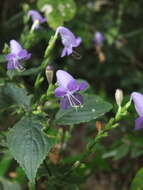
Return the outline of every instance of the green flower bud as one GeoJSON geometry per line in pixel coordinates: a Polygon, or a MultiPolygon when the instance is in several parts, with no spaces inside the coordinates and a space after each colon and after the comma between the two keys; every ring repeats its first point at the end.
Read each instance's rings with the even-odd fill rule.
{"type": "Polygon", "coordinates": [[[53,80],[54,70],[53,66],[49,65],[46,67],[46,73],[45,71],[46,77],[47,79],[49,84],[51,84],[53,80]]]}
{"type": "Polygon", "coordinates": [[[115,93],[115,99],[118,106],[120,107],[122,103],[123,99],[123,91],[121,89],[117,89],[115,93]]]}

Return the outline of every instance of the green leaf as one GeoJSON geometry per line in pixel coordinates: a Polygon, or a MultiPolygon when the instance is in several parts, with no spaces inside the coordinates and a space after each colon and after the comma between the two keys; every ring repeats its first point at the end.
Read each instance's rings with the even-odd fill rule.
{"type": "Polygon", "coordinates": [[[7,61],[6,60],[4,56],[5,55],[0,55],[0,63],[7,61]]]}
{"type": "Polygon", "coordinates": [[[8,170],[12,161],[12,157],[11,157],[7,154],[5,154],[0,161],[0,176],[4,176],[8,170]]]}
{"type": "Polygon", "coordinates": [[[131,184],[131,190],[142,190],[143,188],[143,168],[141,168],[137,173],[133,180],[131,184]]]}
{"type": "Polygon", "coordinates": [[[74,17],[76,10],[76,5],[74,1],[74,0],[42,0],[38,0],[37,5],[40,11],[44,11],[46,18],[47,16],[47,21],[50,26],[54,29],[55,29],[59,26],[63,25],[64,21],[68,21],[72,19],[74,17]]]}
{"type": "Polygon", "coordinates": [[[75,108],[71,108],[67,110],[59,110],[57,114],[56,115],[56,123],[62,125],[68,125],[81,123],[90,121],[99,117],[109,111],[112,107],[113,106],[109,103],[104,101],[100,98],[97,96],[90,95],[86,95],[84,98],[84,102],[83,107],[77,108],[77,111],[75,108]]]}
{"type": "Polygon", "coordinates": [[[22,72],[20,72],[16,70],[9,70],[8,69],[7,74],[10,79],[12,79],[16,76],[25,76],[37,74],[37,71],[38,73],[41,69],[41,67],[38,67],[34,68],[28,69],[22,72]]]}
{"type": "Polygon", "coordinates": [[[130,145],[128,144],[122,144],[120,145],[114,149],[109,150],[103,154],[102,158],[105,158],[103,159],[108,158],[114,157],[115,160],[117,160],[121,159],[127,155],[129,153],[130,149],[130,145]]]}
{"type": "Polygon", "coordinates": [[[7,138],[8,146],[12,155],[17,161],[24,170],[30,182],[34,183],[37,171],[37,170],[47,155],[52,145],[52,141],[46,135],[42,130],[42,127],[39,121],[33,115],[32,117],[24,116],[9,132],[7,138]]]}
{"type": "Polygon", "coordinates": [[[116,151],[115,160],[118,160],[124,157],[129,153],[130,149],[130,145],[128,144],[124,144],[120,145],[117,149],[116,147],[116,151]]]}
{"type": "Polygon", "coordinates": [[[0,87],[0,109],[2,108],[6,108],[11,105],[14,104],[18,104],[16,105],[22,106],[26,108],[30,107],[31,101],[32,96],[28,96],[27,93],[26,89],[20,87],[15,84],[11,83],[6,83],[4,86],[0,87]]]}
{"type": "Polygon", "coordinates": [[[2,177],[0,177],[0,190],[21,190],[21,189],[20,185],[15,182],[11,182],[8,180],[2,177]]]}

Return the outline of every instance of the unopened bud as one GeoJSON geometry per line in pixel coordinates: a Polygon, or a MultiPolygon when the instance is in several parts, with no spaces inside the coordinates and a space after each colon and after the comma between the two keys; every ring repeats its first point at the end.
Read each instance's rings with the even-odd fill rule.
{"type": "Polygon", "coordinates": [[[76,168],[81,164],[80,161],[76,161],[74,164],[75,169],[76,168]]]}
{"type": "Polygon", "coordinates": [[[123,99],[123,91],[121,89],[117,89],[115,93],[115,97],[117,105],[120,107],[122,103],[123,99]]]}
{"type": "Polygon", "coordinates": [[[22,6],[23,9],[26,13],[29,9],[29,5],[26,3],[25,2],[22,6]]]}
{"type": "Polygon", "coordinates": [[[51,84],[53,80],[54,70],[53,66],[49,65],[46,67],[46,77],[48,81],[49,84],[51,84]]]}
{"type": "Polygon", "coordinates": [[[97,31],[94,35],[94,41],[97,46],[101,46],[103,44],[104,38],[103,34],[102,33],[97,31]]]}

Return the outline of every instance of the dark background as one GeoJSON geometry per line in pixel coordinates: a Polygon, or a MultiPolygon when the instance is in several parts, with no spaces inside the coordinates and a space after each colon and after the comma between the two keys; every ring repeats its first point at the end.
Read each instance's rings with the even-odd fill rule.
{"type": "MultiPolygon", "coordinates": [[[[113,111],[108,114],[104,120],[98,120],[101,122],[105,122],[115,113],[117,108],[114,97],[115,90],[118,88],[122,89],[124,93],[124,102],[128,101],[130,94],[134,91],[143,92],[143,13],[142,9],[143,5],[143,1],[141,0],[136,1],[132,0],[109,0],[76,0],[77,10],[75,17],[70,21],[65,23],[65,26],[71,29],[76,36],[81,36],[83,42],[75,51],[82,55],[79,60],[75,55],[67,57],[60,58],[62,48],[61,41],[57,40],[53,53],[53,57],[51,63],[55,69],[64,68],[67,70],[77,78],[81,78],[87,80],[91,86],[91,91],[111,102],[114,106],[113,111]],[[96,31],[102,32],[105,38],[102,46],[100,50],[104,56],[104,61],[102,62],[96,49],[93,39],[96,31]]],[[[85,184],[82,188],[86,190],[116,190],[121,189],[125,190],[130,189],[130,185],[132,180],[139,168],[141,168],[143,163],[142,157],[143,151],[143,137],[142,139],[143,131],[135,132],[133,129],[136,116],[133,105],[128,115],[125,119],[120,122],[120,127],[111,133],[109,137],[98,144],[96,152],[92,157],[93,161],[89,167],[93,168],[92,174],[85,184]]],[[[19,40],[25,28],[23,21],[23,17],[24,13],[22,8],[24,3],[28,3],[31,9],[37,9],[36,5],[36,1],[32,0],[27,1],[11,0],[0,0],[0,55],[4,47],[4,43],[8,43],[12,39],[19,40]]],[[[48,42],[51,33],[54,33],[47,24],[44,24],[37,34],[39,37],[34,44],[30,46],[28,51],[32,53],[32,60],[28,62],[27,68],[34,67],[41,64],[43,54],[48,42]]],[[[91,133],[91,126],[96,125],[94,120],[94,122],[89,123],[88,131],[84,126],[80,126],[76,131],[70,146],[71,156],[73,148],[75,150],[74,154],[80,152],[84,146],[82,143],[84,139],[79,140],[78,134],[84,132],[91,133]],[[78,140],[79,147],[75,146],[78,140]]],[[[7,129],[9,124],[12,125],[13,119],[6,114],[2,116],[6,122],[1,122],[0,129],[7,129]]],[[[22,77],[30,91],[35,78],[30,76],[29,77],[22,77]]],[[[6,62],[2,61],[0,68],[0,75],[4,77],[4,71],[6,71],[6,62]]],[[[13,171],[17,166],[14,161],[14,167],[10,167],[6,176],[11,179],[9,172],[13,171]]],[[[43,83],[43,88],[46,88],[46,83],[43,83]]]]}

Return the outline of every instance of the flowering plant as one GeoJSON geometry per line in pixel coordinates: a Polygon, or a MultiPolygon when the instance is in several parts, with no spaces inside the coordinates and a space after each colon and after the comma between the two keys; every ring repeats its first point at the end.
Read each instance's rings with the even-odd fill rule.
{"type": "MultiPolygon", "coordinates": [[[[2,52],[0,56],[0,118],[0,188],[7,190],[44,190],[48,189],[53,190],[75,190],[84,189],[89,190],[94,188],[98,189],[97,182],[101,178],[108,172],[113,179],[117,174],[117,179],[110,184],[108,179],[108,186],[103,188],[99,184],[99,189],[126,189],[130,186],[129,182],[139,166],[138,160],[142,154],[143,101],[142,88],[138,88],[138,92],[134,92],[135,88],[139,86],[139,81],[137,84],[137,77],[142,78],[138,72],[130,81],[126,80],[126,75],[124,73],[125,80],[119,78],[122,73],[122,66],[131,60],[133,65],[134,60],[141,68],[141,64],[134,55],[130,57],[130,51],[124,45],[129,42],[124,39],[123,30],[120,34],[120,25],[123,10],[123,6],[119,7],[119,13],[117,13],[117,22],[112,22],[112,29],[108,28],[109,21],[105,24],[109,17],[103,17],[104,27],[97,24],[94,21],[94,12],[97,12],[103,2],[89,2],[83,6],[79,1],[80,8],[75,20],[67,22],[73,18],[77,9],[76,3],[72,0],[38,0],[35,2],[30,0],[28,4],[22,4],[22,14],[19,14],[2,25],[2,28],[11,35],[5,36],[2,29],[2,52]],[[129,179],[127,184],[123,184],[121,174],[129,179]],[[122,89],[118,89],[118,87],[124,88],[124,95],[122,89]],[[135,168],[131,167],[135,161],[135,168]],[[136,111],[139,116],[136,120],[136,111]],[[115,63],[120,63],[119,68],[115,63]],[[13,23],[11,29],[9,23],[13,23]],[[124,52],[122,56],[119,56],[121,52],[124,52]],[[115,60],[112,56],[115,52],[115,60]],[[89,23],[92,17],[92,24],[89,23]],[[78,58],[74,55],[80,55],[78,58]],[[85,18],[83,22],[83,15],[85,18]],[[120,181],[121,184],[116,183],[120,181]]],[[[131,190],[139,190],[134,188],[138,182],[138,174],[131,184],[131,190]]],[[[142,180],[142,170],[138,172],[142,180]]],[[[123,71],[130,67],[127,64],[123,71]]]]}
{"type": "Polygon", "coordinates": [[[7,56],[6,54],[6,60],[8,61],[7,65],[7,69],[9,70],[14,69],[20,70],[24,70],[24,68],[21,64],[21,60],[22,61],[30,59],[31,55],[31,54],[26,51],[28,50],[23,49],[20,44],[16,41],[15,40],[11,40],[10,43],[10,52],[7,56]]]}

